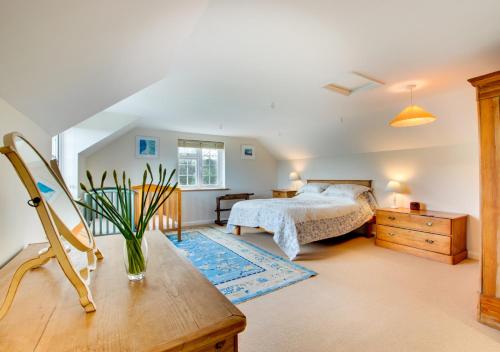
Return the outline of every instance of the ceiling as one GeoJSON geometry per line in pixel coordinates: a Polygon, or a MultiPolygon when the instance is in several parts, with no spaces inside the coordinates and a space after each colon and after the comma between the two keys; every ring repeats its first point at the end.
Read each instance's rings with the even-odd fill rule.
{"type": "Polygon", "coordinates": [[[143,125],[187,132],[256,137],[279,159],[301,158],[349,153],[412,148],[475,141],[476,133],[474,92],[465,79],[500,68],[500,4],[498,0],[467,1],[444,0],[404,1],[253,1],[211,1],[193,32],[176,53],[168,75],[162,80],[111,107],[111,111],[143,116],[143,125]],[[409,95],[402,87],[411,82],[417,83],[415,102],[438,116],[438,121],[430,125],[406,129],[388,128],[388,121],[409,103],[409,95]],[[352,71],[359,71],[386,82],[382,88],[358,92],[348,97],[321,88],[352,71]]]}
{"type": "Polygon", "coordinates": [[[56,134],[105,109],[111,105],[165,77],[173,54],[177,46],[188,37],[207,4],[207,0],[105,0],[40,0],[34,1],[18,0],[14,1],[0,0],[0,96],[51,134],[56,134]]]}
{"type": "Polygon", "coordinates": [[[86,1],[68,0],[2,1],[0,15],[0,96],[51,133],[57,133],[103,110],[141,116],[141,125],[193,133],[253,137],[258,138],[278,159],[287,159],[462,143],[476,141],[474,92],[465,79],[500,69],[500,2],[496,0],[468,0],[418,0],[355,1],[323,0],[242,1],[192,0],[175,1],[155,0],[134,1],[130,0],[86,1]],[[409,97],[402,87],[408,83],[418,83],[414,101],[436,115],[438,122],[414,128],[398,129],[388,127],[388,121],[408,104],[409,97]],[[386,82],[385,86],[344,96],[321,88],[352,71],[357,71],[386,82]]]}

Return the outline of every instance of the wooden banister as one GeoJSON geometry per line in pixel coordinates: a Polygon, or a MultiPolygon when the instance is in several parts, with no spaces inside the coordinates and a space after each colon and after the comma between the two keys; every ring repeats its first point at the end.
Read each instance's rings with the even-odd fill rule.
{"type": "MultiPolygon", "coordinates": [[[[167,200],[158,210],[149,223],[148,226],[150,230],[155,230],[157,229],[163,232],[170,231],[177,231],[178,240],[181,241],[182,227],[182,192],[180,189],[176,188],[167,200]]],[[[144,195],[146,205],[150,204],[153,193],[158,189],[159,185],[146,185],[143,190],[142,184],[131,188],[135,191],[134,202],[134,221],[136,225],[140,216],[141,208],[141,201],[144,195]]],[[[172,191],[170,186],[167,192],[172,191]]]]}

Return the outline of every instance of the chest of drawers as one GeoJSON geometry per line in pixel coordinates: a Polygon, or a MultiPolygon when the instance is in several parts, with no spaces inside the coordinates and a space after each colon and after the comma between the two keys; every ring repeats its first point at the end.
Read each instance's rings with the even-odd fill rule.
{"type": "Polygon", "coordinates": [[[467,257],[466,240],[467,215],[432,211],[414,211],[404,208],[383,208],[376,211],[376,245],[420,256],[450,264],[456,264],[467,257]]]}

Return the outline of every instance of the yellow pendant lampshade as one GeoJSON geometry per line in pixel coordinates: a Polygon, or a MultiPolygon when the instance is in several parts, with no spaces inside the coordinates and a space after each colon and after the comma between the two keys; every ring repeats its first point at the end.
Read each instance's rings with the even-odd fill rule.
{"type": "Polygon", "coordinates": [[[393,127],[407,127],[421,125],[430,123],[435,121],[436,117],[422,108],[416,105],[413,105],[413,100],[412,91],[415,85],[411,85],[407,87],[410,89],[411,99],[411,105],[407,107],[398,114],[389,124],[393,127]]]}

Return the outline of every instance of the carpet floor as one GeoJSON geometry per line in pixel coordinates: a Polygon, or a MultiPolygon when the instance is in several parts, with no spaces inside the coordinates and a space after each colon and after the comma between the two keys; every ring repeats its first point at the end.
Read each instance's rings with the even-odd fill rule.
{"type": "MultiPolygon", "coordinates": [[[[479,284],[479,263],[470,259],[454,266],[444,264],[374,246],[373,240],[359,237],[347,240],[331,239],[314,243],[304,246],[304,252],[296,262],[317,272],[319,276],[238,305],[247,317],[247,328],[240,336],[240,352],[254,352],[377,351],[386,352],[423,351],[428,352],[463,351],[500,352],[500,332],[476,322],[476,309],[479,284]]],[[[270,235],[244,229],[241,238],[278,255],[284,255],[274,243],[270,235]]]]}

